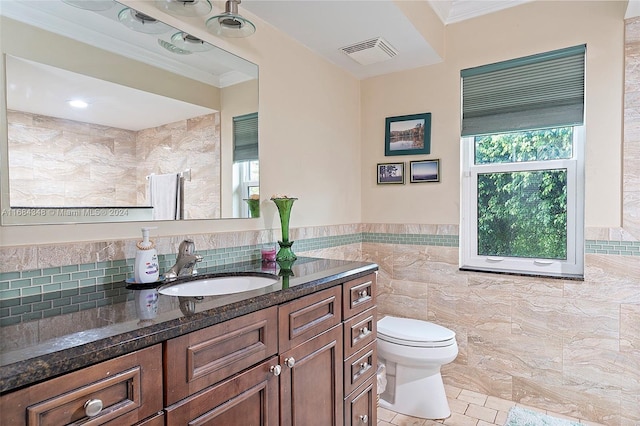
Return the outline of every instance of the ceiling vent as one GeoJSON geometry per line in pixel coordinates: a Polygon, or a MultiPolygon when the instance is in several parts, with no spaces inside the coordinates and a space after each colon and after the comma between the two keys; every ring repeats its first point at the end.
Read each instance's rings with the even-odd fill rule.
{"type": "Polygon", "coordinates": [[[399,53],[387,42],[387,41],[380,37],[343,47],[340,49],[355,61],[363,65],[367,65],[391,59],[399,53]]]}

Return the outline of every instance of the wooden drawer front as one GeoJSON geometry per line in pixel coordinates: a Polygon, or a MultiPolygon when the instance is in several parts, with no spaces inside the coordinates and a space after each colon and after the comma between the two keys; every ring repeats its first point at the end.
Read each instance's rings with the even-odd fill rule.
{"type": "Polygon", "coordinates": [[[280,328],[279,341],[279,349],[281,353],[341,323],[341,287],[337,286],[301,298],[285,304],[279,307],[279,324],[280,328]]]}
{"type": "Polygon", "coordinates": [[[368,379],[363,385],[345,399],[345,426],[363,426],[368,425],[373,426],[377,426],[377,378],[374,376],[368,379]]]}
{"type": "Polygon", "coordinates": [[[170,405],[186,397],[276,354],[278,350],[277,307],[271,307],[169,340],[165,347],[165,376],[166,404],[170,405]]]}
{"type": "Polygon", "coordinates": [[[355,316],[349,319],[344,322],[344,344],[345,358],[349,357],[362,348],[373,341],[376,337],[377,333],[377,323],[376,308],[374,307],[355,316]]]}
{"type": "Polygon", "coordinates": [[[144,420],[141,422],[136,424],[135,426],[165,426],[165,420],[164,411],[161,411],[152,417],[144,420]]]}
{"type": "Polygon", "coordinates": [[[277,365],[277,356],[270,359],[244,372],[218,384],[210,387],[166,409],[167,425],[247,426],[248,425],[277,426],[279,422],[279,409],[278,400],[279,384],[278,377],[269,371],[271,367],[277,365]]]}
{"type": "Polygon", "coordinates": [[[375,373],[377,366],[377,346],[375,341],[344,361],[345,381],[345,387],[344,394],[347,395],[367,380],[372,375],[375,373]]]}
{"type": "Polygon", "coordinates": [[[343,284],[343,318],[347,319],[375,305],[375,292],[376,274],[371,274],[351,281],[349,281],[343,284]]]}
{"type": "Polygon", "coordinates": [[[57,426],[71,423],[89,425],[118,424],[133,424],[154,414],[162,409],[161,346],[157,345],[113,359],[3,396],[0,400],[0,410],[3,424],[36,426],[53,425],[57,426]],[[90,417],[85,414],[85,404],[90,401],[94,404],[102,404],[102,409],[96,414],[90,417]]]}

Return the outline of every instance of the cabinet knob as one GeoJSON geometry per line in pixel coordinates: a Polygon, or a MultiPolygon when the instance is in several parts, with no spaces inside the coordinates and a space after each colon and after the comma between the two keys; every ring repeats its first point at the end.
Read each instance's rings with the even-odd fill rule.
{"type": "Polygon", "coordinates": [[[102,410],[103,406],[103,402],[99,399],[91,399],[87,401],[86,401],[84,405],[86,417],[93,417],[99,414],[102,410]]]}
{"type": "Polygon", "coordinates": [[[368,296],[368,293],[366,289],[359,291],[358,294],[360,298],[364,298],[368,296]]]}
{"type": "Polygon", "coordinates": [[[361,373],[365,371],[369,368],[370,365],[366,362],[364,362],[360,364],[360,371],[361,373]]]}
{"type": "Polygon", "coordinates": [[[289,358],[285,358],[284,362],[286,366],[290,368],[294,367],[295,363],[295,359],[292,357],[287,357],[289,358]]]}
{"type": "Polygon", "coordinates": [[[368,423],[368,416],[366,415],[360,415],[359,418],[361,422],[362,423],[366,423],[364,424],[368,423]]]}
{"type": "Polygon", "coordinates": [[[360,337],[363,337],[369,334],[369,330],[367,326],[360,328],[360,337]]]}
{"type": "Polygon", "coordinates": [[[269,371],[275,376],[279,376],[281,373],[282,368],[281,367],[280,365],[274,365],[276,366],[271,366],[269,371]]]}

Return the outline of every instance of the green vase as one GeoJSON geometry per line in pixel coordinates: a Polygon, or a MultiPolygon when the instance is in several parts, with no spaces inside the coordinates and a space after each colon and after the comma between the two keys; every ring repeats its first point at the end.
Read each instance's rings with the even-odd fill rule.
{"type": "Polygon", "coordinates": [[[249,214],[251,218],[256,218],[260,216],[260,200],[258,199],[245,199],[243,200],[247,202],[249,210],[249,214]]]}
{"type": "Polygon", "coordinates": [[[271,200],[275,203],[279,211],[282,234],[282,240],[278,242],[280,249],[276,256],[276,261],[292,261],[298,259],[291,248],[294,242],[289,240],[289,224],[291,209],[294,202],[298,198],[272,198],[271,200]]]}

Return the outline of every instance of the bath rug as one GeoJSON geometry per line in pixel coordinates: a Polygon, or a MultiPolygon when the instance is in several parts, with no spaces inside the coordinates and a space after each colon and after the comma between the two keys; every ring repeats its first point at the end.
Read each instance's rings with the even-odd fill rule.
{"type": "Polygon", "coordinates": [[[516,406],[511,408],[504,426],[580,426],[580,423],[575,422],[563,419],[556,418],[548,415],[519,407],[516,406]]]}

